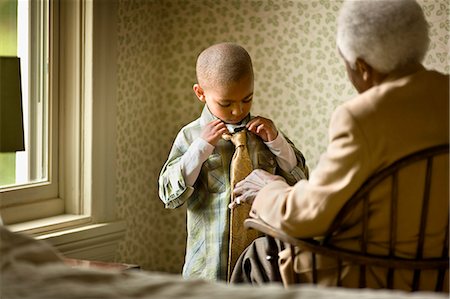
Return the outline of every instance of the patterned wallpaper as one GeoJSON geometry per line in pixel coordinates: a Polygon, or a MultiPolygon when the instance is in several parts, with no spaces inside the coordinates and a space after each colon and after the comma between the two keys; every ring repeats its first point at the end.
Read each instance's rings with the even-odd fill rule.
{"type": "MultiPolygon", "coordinates": [[[[314,167],[327,142],[327,126],[332,111],[340,103],[354,96],[355,92],[346,77],[344,66],[337,53],[335,45],[336,19],[341,1],[319,0],[120,0],[119,5],[119,31],[117,135],[117,193],[119,217],[126,220],[128,227],[125,239],[119,246],[117,260],[139,264],[145,269],[170,272],[180,272],[184,260],[185,240],[185,209],[165,210],[157,194],[157,181],[159,172],[168,155],[172,142],[180,128],[198,116],[202,107],[192,91],[192,86],[195,82],[195,60],[201,50],[214,43],[226,41],[236,42],[245,47],[253,58],[255,74],[255,90],[253,114],[271,118],[296,144],[304,153],[310,168],[314,167]]],[[[425,62],[425,66],[449,73],[449,5],[447,0],[420,0],[431,26],[431,47],[425,62]]]]}

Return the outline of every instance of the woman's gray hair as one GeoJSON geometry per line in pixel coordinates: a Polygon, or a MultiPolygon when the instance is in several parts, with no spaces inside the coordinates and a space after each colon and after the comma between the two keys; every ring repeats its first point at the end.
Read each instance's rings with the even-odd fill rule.
{"type": "Polygon", "coordinates": [[[388,73],[408,63],[421,63],[427,51],[429,43],[428,24],[420,5],[414,0],[346,0],[343,5],[338,18],[337,45],[342,55],[353,69],[357,58],[363,59],[376,70],[383,73],[388,73]]]}

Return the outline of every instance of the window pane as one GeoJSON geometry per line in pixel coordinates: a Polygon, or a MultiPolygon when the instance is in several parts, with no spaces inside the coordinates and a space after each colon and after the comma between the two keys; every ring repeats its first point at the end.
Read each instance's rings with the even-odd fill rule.
{"type": "Polygon", "coordinates": [[[44,182],[48,180],[48,129],[48,31],[48,1],[0,0],[0,36],[2,36],[2,43],[0,43],[0,56],[16,56],[20,57],[21,67],[22,99],[25,150],[14,153],[0,153],[0,189],[2,189],[39,182],[44,182]]]}
{"type": "MultiPolygon", "coordinates": [[[[2,41],[0,44],[0,56],[16,56],[17,52],[17,26],[16,28],[17,20],[17,1],[5,0],[0,2],[0,34],[2,41]]],[[[15,183],[15,161],[16,153],[0,153],[0,186],[15,183]]]]}

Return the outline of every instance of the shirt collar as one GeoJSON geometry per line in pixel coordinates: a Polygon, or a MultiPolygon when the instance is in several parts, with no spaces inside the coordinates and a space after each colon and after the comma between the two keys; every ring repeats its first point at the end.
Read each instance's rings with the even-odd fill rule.
{"type": "MultiPolygon", "coordinates": [[[[200,119],[200,124],[202,127],[214,120],[218,118],[212,114],[207,106],[208,105],[204,105],[200,119]]],[[[226,124],[228,129],[232,133],[234,132],[234,128],[239,127],[246,125],[251,118],[250,114],[243,120],[242,120],[240,124],[237,125],[233,124],[226,124]]]]}

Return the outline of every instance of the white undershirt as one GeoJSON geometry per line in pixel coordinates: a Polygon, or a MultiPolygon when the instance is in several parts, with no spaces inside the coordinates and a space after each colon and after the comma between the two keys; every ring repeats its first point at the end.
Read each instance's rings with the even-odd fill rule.
{"type": "MultiPolygon", "coordinates": [[[[197,138],[182,157],[180,162],[181,164],[181,170],[187,186],[193,186],[199,175],[202,165],[213,152],[215,147],[202,138],[197,138]]],[[[297,164],[297,160],[294,151],[282,134],[279,133],[275,140],[268,142],[264,142],[268,148],[275,156],[278,164],[281,169],[287,172],[291,172],[297,164]]],[[[234,132],[234,128],[227,125],[230,132],[234,132]]]]}

